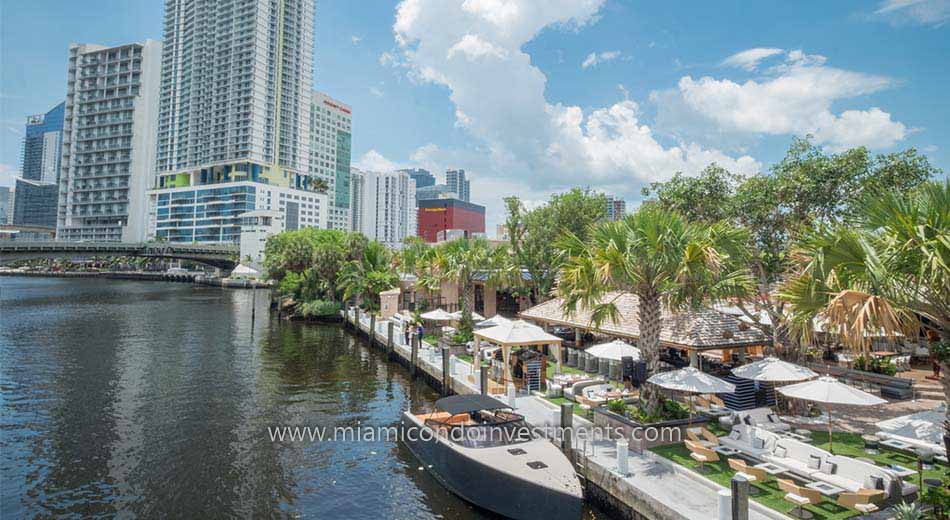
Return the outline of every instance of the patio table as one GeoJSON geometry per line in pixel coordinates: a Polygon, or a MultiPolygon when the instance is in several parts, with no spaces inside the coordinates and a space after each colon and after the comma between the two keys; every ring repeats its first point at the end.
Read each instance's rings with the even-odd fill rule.
{"type": "Polygon", "coordinates": [[[713,448],[713,452],[714,451],[721,455],[728,457],[736,455],[741,455],[743,451],[732,448],[727,446],[719,445],[713,448]]]}
{"type": "Polygon", "coordinates": [[[761,463],[754,466],[754,468],[761,469],[770,475],[775,476],[789,471],[785,468],[772,463],[766,463],[761,463]]]}
{"type": "Polygon", "coordinates": [[[902,479],[917,473],[917,471],[902,466],[897,464],[891,464],[886,467],[901,479],[902,479]]]}
{"type": "Polygon", "coordinates": [[[812,482],[805,485],[806,488],[813,489],[818,491],[822,494],[831,497],[837,496],[837,495],[847,491],[846,489],[824,482],[812,482]]]}
{"type": "Polygon", "coordinates": [[[875,357],[891,357],[896,356],[900,353],[892,351],[878,351],[876,352],[872,352],[871,355],[875,357]]]}

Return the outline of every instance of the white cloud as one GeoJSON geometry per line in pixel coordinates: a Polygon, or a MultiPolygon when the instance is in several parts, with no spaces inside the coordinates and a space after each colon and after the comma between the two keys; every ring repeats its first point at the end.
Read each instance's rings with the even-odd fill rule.
{"type": "Polygon", "coordinates": [[[371,94],[377,97],[383,97],[384,95],[383,91],[378,87],[374,86],[370,86],[369,90],[371,94]]]}
{"type": "Polygon", "coordinates": [[[386,172],[395,170],[401,168],[402,166],[386,158],[374,149],[372,149],[363,154],[354,164],[355,167],[364,170],[380,172],[386,172]]]}
{"type": "Polygon", "coordinates": [[[612,51],[604,51],[599,53],[593,52],[589,53],[581,65],[581,69],[585,69],[613,61],[621,57],[622,53],[619,51],[614,50],[612,51]]]}
{"type": "Polygon", "coordinates": [[[352,36],[351,37],[351,41],[353,45],[357,45],[362,41],[362,37],[361,37],[354,35],[352,36]]]}
{"type": "Polygon", "coordinates": [[[875,14],[890,20],[894,24],[913,24],[940,27],[947,23],[950,18],[950,0],[883,0],[879,4],[875,14]]]}
{"type": "Polygon", "coordinates": [[[464,54],[469,61],[473,61],[484,58],[492,58],[502,60],[507,59],[507,51],[490,43],[483,40],[476,35],[471,34],[467,34],[448,50],[447,57],[450,60],[458,54],[464,54]]]}
{"type": "Polygon", "coordinates": [[[758,65],[762,60],[783,52],[783,50],[778,48],[772,48],[758,47],[739,52],[730,56],[720,63],[724,66],[736,67],[751,71],[755,70],[758,65]]]}
{"type": "Polygon", "coordinates": [[[940,148],[936,145],[932,144],[925,146],[922,149],[923,152],[928,153],[933,153],[937,152],[940,148]]]}
{"type": "MultiPolygon", "coordinates": [[[[546,77],[532,62],[522,48],[545,28],[577,29],[594,22],[604,0],[454,0],[405,0],[399,4],[393,29],[401,59],[414,79],[447,87],[455,111],[456,125],[474,136],[482,166],[476,167],[465,161],[454,163],[478,174],[478,183],[517,184],[519,191],[493,191],[477,201],[486,203],[510,193],[545,193],[577,185],[612,186],[634,195],[643,183],[667,178],[677,171],[696,172],[715,160],[736,171],[750,172],[760,166],[752,157],[732,158],[718,151],[705,149],[694,143],[662,144],[649,126],[641,120],[638,103],[626,98],[610,106],[585,112],[581,107],[549,103],[545,98],[546,77]]],[[[473,181],[474,194],[480,193],[473,181]]]]}
{"type": "Polygon", "coordinates": [[[687,76],[680,79],[675,90],[654,94],[663,124],[675,127],[686,125],[696,126],[698,117],[717,130],[727,133],[782,135],[814,135],[818,142],[833,150],[862,145],[872,148],[886,148],[905,138],[909,131],[902,123],[892,120],[891,115],[876,107],[865,110],[848,110],[836,115],[832,110],[833,103],[891,88],[897,83],[891,78],[829,67],[824,56],[807,54],[797,50],[788,52],[784,63],[770,68],[765,77],[738,83],[728,79],[718,79],[706,76],[698,79],[687,76]]]}

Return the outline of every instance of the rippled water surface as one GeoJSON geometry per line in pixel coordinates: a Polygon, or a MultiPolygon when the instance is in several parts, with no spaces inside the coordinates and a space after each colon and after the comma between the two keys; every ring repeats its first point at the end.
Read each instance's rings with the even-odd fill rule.
{"type": "Polygon", "coordinates": [[[258,295],[255,327],[251,326],[252,293],[169,283],[0,277],[0,372],[2,424],[0,431],[0,517],[73,516],[226,517],[295,516],[333,518],[472,518],[482,514],[444,490],[396,441],[273,443],[266,428],[280,425],[339,426],[394,426],[410,398],[415,406],[430,403],[438,396],[425,383],[409,381],[407,372],[337,327],[279,323],[268,318],[264,293],[258,295]]]}

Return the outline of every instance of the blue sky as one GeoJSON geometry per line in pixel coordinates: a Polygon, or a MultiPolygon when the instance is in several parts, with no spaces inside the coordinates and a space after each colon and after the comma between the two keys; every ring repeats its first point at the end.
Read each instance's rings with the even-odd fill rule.
{"type": "MultiPolygon", "coordinates": [[[[349,2],[317,1],[315,86],[354,107],[353,161],[370,168],[419,165],[441,172],[450,167],[466,168],[473,179],[473,200],[489,207],[489,230],[502,219],[500,198],[514,192],[533,204],[571,185],[588,185],[637,201],[643,183],[668,178],[674,171],[696,172],[712,160],[745,174],[761,170],[780,159],[794,135],[810,134],[829,151],[863,144],[880,153],[916,146],[944,171],[950,170],[950,104],[946,93],[950,77],[950,0],[881,0],[870,2],[639,2],[615,0],[426,0],[349,2]]],[[[24,117],[48,110],[64,97],[66,48],[71,41],[116,44],[148,38],[160,39],[163,2],[139,0],[36,1],[1,0],[0,9],[0,185],[8,185],[18,168],[24,117]]]]}

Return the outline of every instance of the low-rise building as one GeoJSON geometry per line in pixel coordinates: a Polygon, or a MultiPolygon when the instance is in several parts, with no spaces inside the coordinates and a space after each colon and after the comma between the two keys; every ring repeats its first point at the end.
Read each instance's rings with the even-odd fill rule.
{"type": "Polygon", "coordinates": [[[277,212],[284,221],[284,229],[294,230],[306,227],[326,228],[329,204],[325,193],[306,191],[251,181],[235,181],[219,184],[174,187],[149,192],[149,238],[174,242],[234,243],[241,239],[241,215],[257,210],[277,212]]]}
{"type": "Polygon", "coordinates": [[[428,242],[432,243],[440,241],[440,232],[444,240],[446,236],[452,236],[458,238],[469,238],[484,235],[485,231],[485,207],[453,198],[418,200],[418,235],[428,242]]]}

